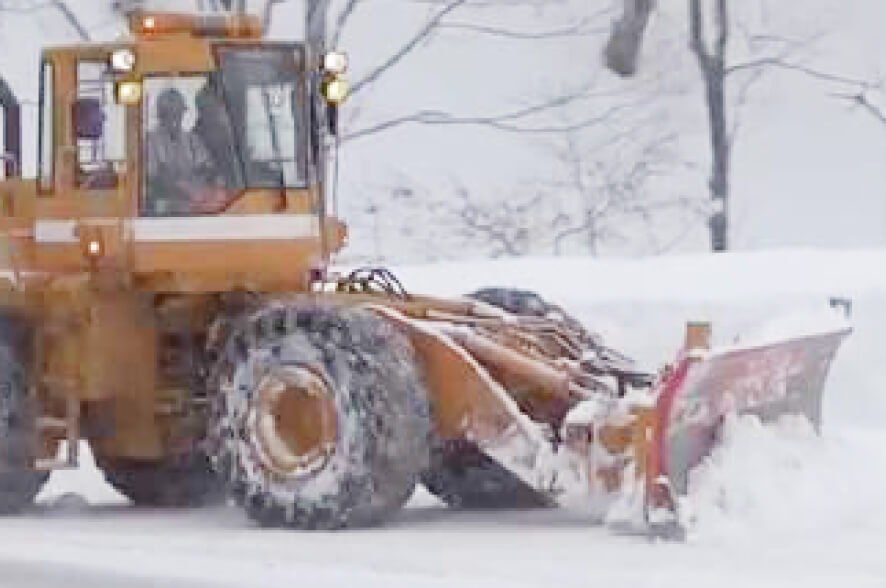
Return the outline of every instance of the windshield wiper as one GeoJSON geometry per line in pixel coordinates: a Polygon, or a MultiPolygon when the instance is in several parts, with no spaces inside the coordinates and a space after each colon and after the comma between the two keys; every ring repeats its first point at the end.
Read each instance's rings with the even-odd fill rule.
{"type": "Polygon", "coordinates": [[[277,124],[277,116],[272,111],[272,102],[269,93],[268,86],[262,85],[262,99],[268,124],[273,154],[273,160],[278,166],[276,177],[280,196],[285,202],[286,189],[285,168],[280,142],[277,124]]]}
{"type": "Polygon", "coordinates": [[[281,169],[281,176],[283,171],[282,167],[283,159],[277,125],[277,115],[272,112],[272,103],[267,86],[262,86],[262,98],[269,129],[272,151],[273,149],[273,161],[280,165],[281,169]]]}

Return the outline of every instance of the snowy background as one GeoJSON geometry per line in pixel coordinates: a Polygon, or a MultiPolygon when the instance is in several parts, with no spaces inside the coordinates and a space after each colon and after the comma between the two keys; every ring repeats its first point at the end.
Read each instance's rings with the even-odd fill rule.
{"type": "MultiPolygon", "coordinates": [[[[602,67],[600,54],[619,3],[613,0],[501,0],[467,3],[450,14],[405,57],[371,83],[361,83],[428,23],[446,2],[403,0],[362,0],[341,28],[330,24],[351,59],[350,79],[359,87],[345,110],[339,205],[351,228],[351,245],[345,255],[353,261],[416,262],[524,254],[581,254],[632,255],[705,250],[709,153],[705,107],[698,68],[687,46],[686,1],[664,0],[652,20],[637,78],[625,81],[602,67]],[[595,247],[581,231],[555,243],[553,235],[574,225],[581,213],[615,193],[636,199],[642,212],[608,214],[595,247]],[[518,130],[504,130],[485,124],[404,124],[367,135],[361,133],[398,118],[431,111],[461,121],[492,118],[559,100],[565,105],[506,122],[518,130]],[[484,227],[484,220],[507,229],[504,241],[484,227]]],[[[774,67],[752,68],[729,78],[728,117],[736,129],[733,150],[731,238],[738,249],[791,246],[871,247],[886,246],[886,124],[852,100],[859,94],[880,107],[886,46],[882,32],[886,4],[879,0],[733,0],[729,60],[732,66],[773,57],[803,70],[774,67]]],[[[77,31],[49,1],[1,0],[0,5],[0,70],[26,104],[26,128],[35,124],[39,50],[43,45],[79,41],[77,31]]],[[[105,0],[66,0],[82,28],[95,40],[114,38],[124,31],[122,21],[105,0]]],[[[302,36],[301,0],[276,4],[269,36],[290,39],[302,36]]],[[[190,0],[145,0],[148,7],[190,9],[197,3],[190,0]]],[[[26,169],[33,170],[34,134],[25,134],[26,169]]],[[[249,9],[261,13],[265,0],[249,0],[249,9]]],[[[348,2],[333,0],[332,17],[348,2]]]]}
{"type": "MultiPolygon", "coordinates": [[[[652,369],[671,358],[688,319],[713,320],[717,342],[726,343],[774,315],[823,305],[830,296],[853,297],[855,333],[840,352],[828,383],[823,437],[790,420],[765,430],[747,419],[730,423],[723,445],[696,474],[687,509],[694,521],[687,544],[660,544],[590,526],[581,512],[457,513],[420,491],[392,526],[370,531],[301,534],[254,529],[237,510],[147,511],[132,508],[103,483],[93,467],[54,474],[35,511],[0,523],[0,586],[585,586],[595,583],[641,586],[886,586],[886,362],[886,125],[850,98],[861,93],[877,105],[886,52],[886,4],[880,0],[732,0],[737,22],[731,58],[737,63],[787,49],[791,62],[844,81],[775,68],[735,82],[730,102],[738,124],[733,161],[733,254],[708,256],[704,218],[709,160],[704,107],[697,68],[686,47],[685,1],[663,0],[651,25],[640,77],[627,83],[602,70],[599,55],[612,14],[612,2],[592,0],[511,1],[464,9],[450,18],[456,26],[440,29],[389,72],[356,94],[345,115],[346,137],[406,114],[433,109],[457,118],[493,117],[577,93],[583,98],[518,122],[523,131],[503,131],[484,124],[409,124],[348,140],[343,147],[339,205],[353,232],[342,263],[369,261],[392,264],[409,290],[450,295],[493,284],[534,289],[567,307],[593,329],[652,369]],[[636,197],[655,214],[614,216],[593,257],[587,234],[553,244],[551,223],[562,215],[567,223],[615,187],[636,197]],[[583,33],[528,39],[477,32],[476,27],[502,28],[528,36],[572,27],[584,22],[583,33]],[[491,219],[511,232],[498,242],[473,221],[491,219]],[[573,132],[526,132],[526,128],[563,127],[601,118],[573,132]]],[[[35,129],[38,56],[41,45],[77,41],[77,33],[48,1],[0,0],[0,71],[25,102],[26,126],[35,129]]],[[[367,0],[346,24],[339,45],[350,52],[353,80],[361,80],[427,21],[435,3],[401,0],[367,0]]],[[[105,1],[68,0],[81,23],[95,40],[114,38],[121,22],[105,1]]],[[[297,1],[276,7],[271,36],[290,39],[302,33],[297,1]]],[[[35,153],[34,134],[25,132],[25,152],[35,153]]],[[[155,2],[166,7],[190,8],[192,2],[155,2]]]]}

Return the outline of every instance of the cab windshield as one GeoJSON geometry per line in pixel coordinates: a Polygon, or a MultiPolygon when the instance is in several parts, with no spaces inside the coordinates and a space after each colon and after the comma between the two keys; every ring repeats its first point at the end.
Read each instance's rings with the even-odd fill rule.
{"type": "Polygon", "coordinates": [[[307,138],[304,121],[300,55],[294,47],[264,47],[218,49],[219,72],[172,77],[154,76],[145,82],[145,189],[144,214],[158,216],[218,213],[246,189],[275,189],[306,187],[307,161],[304,145],[307,138]]]}
{"type": "Polygon", "coordinates": [[[301,187],[306,185],[306,153],[302,146],[307,134],[298,132],[304,128],[300,76],[301,57],[294,47],[278,48],[220,48],[218,52],[221,74],[221,89],[230,119],[236,144],[242,160],[244,181],[248,188],[301,187]]]}

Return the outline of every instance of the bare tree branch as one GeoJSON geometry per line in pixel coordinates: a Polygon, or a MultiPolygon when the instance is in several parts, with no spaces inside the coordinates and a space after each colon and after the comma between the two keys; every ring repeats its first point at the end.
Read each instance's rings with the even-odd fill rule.
{"type": "Polygon", "coordinates": [[[514,39],[532,40],[592,35],[601,33],[608,29],[604,26],[594,27],[590,26],[602,17],[611,13],[611,9],[607,8],[583,18],[570,26],[544,31],[536,32],[516,31],[496,26],[481,25],[468,22],[440,22],[440,28],[470,31],[488,35],[514,39]]]}
{"type": "Polygon", "coordinates": [[[77,16],[70,8],[65,0],[47,0],[44,2],[29,2],[25,4],[18,4],[10,5],[0,2],[0,10],[9,12],[22,13],[30,13],[39,11],[47,8],[51,8],[57,10],[74,30],[78,36],[82,41],[90,41],[91,37],[89,33],[77,16]]]}
{"type": "Polygon", "coordinates": [[[273,12],[276,5],[284,3],[287,0],[266,0],[262,13],[262,31],[268,31],[273,21],[273,12]]]}
{"type": "Polygon", "coordinates": [[[376,81],[385,73],[391,69],[404,58],[414,51],[419,44],[434,32],[444,18],[458,8],[466,4],[468,0],[450,0],[444,8],[440,10],[397,51],[363,78],[353,84],[351,94],[355,95],[366,86],[376,81]]]}
{"type": "Polygon", "coordinates": [[[599,145],[580,147],[578,134],[564,134],[562,149],[555,149],[556,156],[564,165],[563,181],[547,183],[557,194],[572,194],[576,196],[582,209],[579,214],[562,211],[554,218],[549,228],[553,240],[552,247],[555,255],[562,254],[568,241],[576,237],[582,237],[583,249],[591,255],[596,255],[603,244],[631,241],[621,230],[626,221],[639,220],[648,225],[652,224],[659,213],[674,210],[687,210],[698,206],[698,201],[683,196],[675,198],[661,198],[659,189],[652,191],[646,190],[652,180],[662,174],[665,167],[674,164],[672,156],[676,133],[666,132],[647,141],[635,135],[616,134],[616,138],[605,149],[605,156],[599,145]]]}
{"type": "Polygon", "coordinates": [[[824,72],[799,64],[786,61],[780,57],[767,57],[747,62],[733,65],[726,68],[726,74],[732,74],[750,69],[761,68],[774,68],[801,73],[809,77],[829,82],[836,83],[862,86],[867,84],[862,80],[828,72],[824,72]]]}
{"type": "MultiPolygon", "coordinates": [[[[529,205],[513,205],[509,202],[499,203],[491,210],[480,206],[473,202],[467,190],[459,189],[458,194],[460,204],[454,212],[464,226],[462,230],[470,236],[480,236],[493,246],[492,257],[498,257],[504,255],[514,257],[526,254],[529,243],[529,232],[520,217],[524,216],[529,205]]],[[[539,199],[535,197],[536,204],[539,199]]]]}
{"type": "Polygon", "coordinates": [[[709,58],[703,27],[701,5],[699,0],[689,0],[690,45],[692,52],[700,62],[700,66],[704,69],[708,66],[707,61],[709,58]]]}
{"type": "Polygon", "coordinates": [[[82,41],[89,41],[90,37],[89,33],[81,23],[77,17],[64,0],[52,0],[52,4],[65,18],[71,26],[77,33],[82,41]]]}
{"type": "Polygon", "coordinates": [[[446,112],[426,110],[398,117],[346,135],[344,139],[352,139],[372,134],[394,127],[409,123],[446,124],[485,124],[481,121],[498,122],[504,123],[524,118],[556,108],[570,104],[590,96],[589,88],[585,87],[573,92],[541,103],[504,114],[486,117],[472,117],[463,119],[446,112]]]}
{"type": "Polygon", "coordinates": [[[845,86],[853,86],[858,89],[850,92],[831,93],[831,95],[841,100],[849,102],[865,111],[880,123],[886,124],[886,111],[870,100],[868,93],[871,89],[882,87],[882,81],[875,82],[819,70],[808,66],[787,61],[781,57],[768,57],[732,66],[727,69],[727,73],[731,74],[750,70],[755,71],[762,71],[768,68],[773,68],[797,73],[815,80],[845,86]]]}
{"type": "Polygon", "coordinates": [[[725,251],[728,247],[728,218],[730,187],[731,150],[732,142],[727,122],[725,81],[727,77],[725,63],[730,30],[729,25],[728,0],[717,0],[715,20],[716,38],[713,48],[708,46],[704,30],[704,19],[701,0],[689,0],[690,46],[697,60],[705,89],[705,105],[707,111],[712,160],[709,184],[711,200],[718,206],[709,221],[712,251],[725,251]]]}
{"type": "Polygon", "coordinates": [[[730,32],[730,19],[727,4],[727,0],[717,0],[717,27],[718,29],[717,44],[715,55],[719,58],[721,67],[725,62],[726,51],[730,32]]]}
{"type": "Polygon", "coordinates": [[[350,19],[354,13],[361,0],[348,0],[344,7],[340,11],[335,23],[330,42],[330,47],[334,48],[338,46],[344,29],[346,24],[350,19]]]}
{"type": "Polygon", "coordinates": [[[744,73],[748,74],[739,84],[735,102],[732,111],[732,121],[729,140],[732,147],[741,125],[741,116],[751,90],[754,85],[761,80],[770,68],[765,65],[777,63],[788,63],[790,58],[799,51],[810,46],[824,35],[820,32],[803,39],[795,40],[772,34],[753,34],[739,24],[738,28],[742,31],[750,44],[761,42],[767,45],[781,45],[781,50],[776,54],[741,64],[724,67],[724,75],[728,77],[744,73]]]}
{"type": "Polygon", "coordinates": [[[503,131],[526,134],[556,134],[576,131],[607,122],[615,113],[636,108],[640,105],[648,103],[651,99],[647,98],[610,107],[601,113],[568,123],[535,125],[523,124],[519,122],[530,115],[562,105],[566,100],[562,98],[515,112],[500,115],[467,117],[454,115],[443,111],[421,111],[372,125],[363,129],[347,133],[342,138],[343,142],[351,141],[407,124],[478,126],[485,126],[503,131]]]}
{"type": "Polygon", "coordinates": [[[847,101],[861,108],[875,119],[882,124],[886,125],[886,111],[871,101],[864,91],[852,94],[833,94],[834,97],[847,101]]]}
{"type": "Polygon", "coordinates": [[[733,109],[731,126],[728,139],[731,149],[734,145],[734,142],[741,127],[742,117],[742,113],[747,103],[750,92],[753,86],[762,79],[765,73],[764,69],[758,68],[752,70],[749,76],[744,80],[740,84],[733,109]]]}

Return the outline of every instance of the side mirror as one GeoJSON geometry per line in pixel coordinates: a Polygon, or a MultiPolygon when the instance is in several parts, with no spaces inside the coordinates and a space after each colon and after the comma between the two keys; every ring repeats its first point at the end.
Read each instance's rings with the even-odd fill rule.
{"type": "Polygon", "coordinates": [[[75,135],[78,140],[99,140],[103,137],[104,121],[104,112],[100,101],[96,98],[79,98],[73,103],[72,110],[72,118],[75,135]]]}

